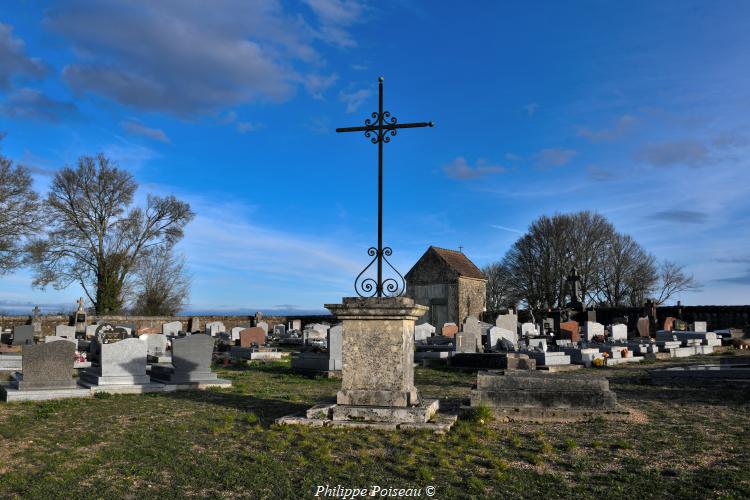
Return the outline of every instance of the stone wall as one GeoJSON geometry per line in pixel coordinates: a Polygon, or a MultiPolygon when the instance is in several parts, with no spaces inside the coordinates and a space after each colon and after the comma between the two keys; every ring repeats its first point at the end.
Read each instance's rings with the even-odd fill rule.
{"type": "MultiPolygon", "coordinates": [[[[185,329],[191,316],[164,316],[160,317],[140,316],[95,316],[89,315],[88,320],[89,324],[99,321],[115,324],[135,323],[138,329],[147,327],[160,328],[162,324],[174,321],[180,321],[185,329]]],[[[336,319],[330,315],[317,315],[295,316],[263,316],[263,320],[268,324],[271,330],[275,324],[287,324],[290,320],[300,319],[303,325],[311,323],[326,322],[332,324],[336,319]]],[[[236,315],[232,316],[213,315],[209,316],[195,316],[200,320],[201,328],[205,328],[206,322],[222,321],[228,330],[239,325],[254,322],[255,316],[236,315]]],[[[43,336],[54,334],[55,326],[59,324],[68,324],[70,317],[61,315],[41,315],[42,331],[43,336]]],[[[10,329],[14,326],[22,325],[31,323],[31,315],[23,316],[0,316],[0,328],[5,329],[10,329]]]]}
{"type": "Polygon", "coordinates": [[[474,316],[479,319],[482,317],[486,304],[486,281],[462,276],[458,281],[458,285],[457,318],[460,324],[470,315],[474,316]]]}

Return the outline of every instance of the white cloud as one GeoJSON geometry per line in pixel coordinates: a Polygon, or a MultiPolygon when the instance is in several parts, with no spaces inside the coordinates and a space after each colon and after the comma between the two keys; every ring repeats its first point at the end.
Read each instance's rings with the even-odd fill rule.
{"type": "Polygon", "coordinates": [[[567,165],[577,153],[575,150],[556,148],[548,148],[540,151],[536,156],[537,165],[543,167],[555,167],[567,165]]]}
{"type": "Polygon", "coordinates": [[[501,173],[507,170],[501,166],[488,164],[485,160],[479,159],[474,166],[469,165],[464,157],[457,157],[442,168],[444,172],[450,179],[465,180],[478,178],[488,174],[501,173]]]}
{"type": "Polygon", "coordinates": [[[339,96],[340,101],[346,104],[346,113],[352,113],[356,111],[373,95],[373,91],[368,89],[362,89],[349,92],[340,91],[339,96]]]}
{"type": "Polygon", "coordinates": [[[169,139],[163,130],[155,128],[151,128],[138,122],[130,120],[126,120],[121,123],[123,129],[132,134],[139,135],[165,143],[170,143],[169,139]]]}
{"type": "Polygon", "coordinates": [[[620,138],[628,132],[637,121],[635,117],[626,113],[620,117],[612,127],[597,130],[586,127],[582,127],[577,131],[577,135],[588,139],[593,142],[610,141],[620,138]]]}

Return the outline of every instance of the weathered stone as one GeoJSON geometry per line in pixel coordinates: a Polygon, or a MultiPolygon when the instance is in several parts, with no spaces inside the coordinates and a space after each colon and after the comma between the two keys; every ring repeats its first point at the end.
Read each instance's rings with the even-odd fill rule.
{"type": "Polygon", "coordinates": [[[22,376],[17,379],[16,388],[20,390],[35,389],[76,388],[76,383],[72,376],[75,348],[73,344],[67,340],[34,345],[24,345],[22,352],[22,376]]]}
{"type": "Polygon", "coordinates": [[[273,327],[273,334],[276,336],[282,337],[286,335],[286,326],[282,324],[278,324],[273,327]]]}
{"type": "Polygon", "coordinates": [[[692,330],[695,332],[707,332],[707,322],[703,321],[695,321],[693,324],[692,330]]]}
{"type": "Polygon", "coordinates": [[[44,343],[48,343],[58,341],[66,341],[71,343],[74,347],[74,352],[78,350],[78,341],[74,338],[62,337],[54,335],[44,336],[44,343]]]}
{"type": "Polygon", "coordinates": [[[482,351],[481,342],[481,329],[479,320],[473,316],[469,316],[464,323],[462,331],[456,333],[456,352],[462,352],[473,353],[482,351]]]}
{"type": "Polygon", "coordinates": [[[650,322],[648,317],[639,317],[637,324],[637,330],[640,337],[650,337],[650,322]]]}
{"type": "Polygon", "coordinates": [[[200,322],[200,318],[198,317],[191,317],[188,322],[187,331],[188,332],[192,333],[201,331],[200,322]]]}
{"type": "Polygon", "coordinates": [[[515,371],[505,371],[503,372],[479,372],[477,378],[477,388],[471,392],[471,406],[485,405],[494,408],[535,408],[539,409],[560,408],[591,408],[610,409],[616,407],[616,395],[609,390],[609,383],[605,378],[581,377],[559,373],[553,375],[541,372],[515,371]]]}
{"type": "Polygon", "coordinates": [[[263,321],[259,322],[255,325],[255,326],[263,329],[266,335],[267,335],[269,330],[269,326],[267,322],[263,321]]]}
{"type": "Polygon", "coordinates": [[[265,344],[266,340],[266,332],[262,328],[258,327],[251,327],[243,330],[239,332],[240,340],[240,347],[252,347],[254,344],[260,346],[265,344]]]}
{"type": "MultiPolygon", "coordinates": [[[[498,315],[496,319],[495,325],[500,328],[513,332],[517,338],[518,328],[518,318],[516,313],[512,309],[507,313],[498,315]]],[[[518,342],[516,340],[514,343],[518,342]]]]}
{"type": "Polygon", "coordinates": [[[413,334],[414,322],[427,311],[426,307],[415,304],[413,299],[405,297],[391,298],[344,298],[343,304],[326,304],[327,308],[343,323],[343,351],[342,386],[337,395],[337,403],[345,405],[397,406],[411,406],[419,404],[420,399],[418,391],[414,385],[413,369],[414,341],[413,334]]]}
{"type": "Polygon", "coordinates": [[[521,325],[521,335],[524,337],[534,336],[539,334],[538,330],[535,324],[530,322],[526,322],[521,325]]]}

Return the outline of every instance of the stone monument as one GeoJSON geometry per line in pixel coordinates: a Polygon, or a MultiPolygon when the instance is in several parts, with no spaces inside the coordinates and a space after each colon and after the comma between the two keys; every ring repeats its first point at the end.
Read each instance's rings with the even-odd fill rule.
{"type": "Polygon", "coordinates": [[[75,397],[85,397],[90,395],[89,391],[78,387],[73,377],[74,355],[76,347],[72,342],[66,340],[49,342],[33,345],[25,345],[22,349],[22,373],[15,373],[9,386],[4,386],[0,389],[4,394],[6,401],[38,400],[45,400],[75,397]]]}
{"type": "MultiPolygon", "coordinates": [[[[197,334],[174,339],[172,343],[172,360],[171,365],[152,365],[151,370],[151,378],[156,382],[176,386],[175,389],[186,389],[216,386],[225,387],[232,386],[230,381],[218,378],[216,374],[211,371],[211,364],[214,346],[214,340],[211,336],[204,334],[197,334]]],[[[167,386],[167,390],[173,389],[167,386]]]]}

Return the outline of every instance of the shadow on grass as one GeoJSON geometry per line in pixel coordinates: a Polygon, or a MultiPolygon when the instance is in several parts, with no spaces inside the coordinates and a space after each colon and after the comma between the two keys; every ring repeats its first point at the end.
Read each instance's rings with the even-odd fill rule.
{"type": "Polygon", "coordinates": [[[270,427],[277,418],[288,415],[296,414],[308,409],[310,405],[305,403],[296,403],[288,401],[273,399],[263,399],[245,395],[214,390],[186,390],[166,393],[154,393],[154,397],[162,397],[185,401],[190,401],[200,403],[206,403],[255,414],[264,428],[270,427]]]}

